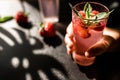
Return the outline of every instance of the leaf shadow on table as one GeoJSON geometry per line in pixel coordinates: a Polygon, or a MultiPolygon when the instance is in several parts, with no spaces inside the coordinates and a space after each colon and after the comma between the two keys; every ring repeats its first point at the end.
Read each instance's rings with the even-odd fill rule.
{"type": "Polygon", "coordinates": [[[80,66],[78,64],[80,71],[81,71],[86,74],[86,75],[89,79],[102,80],[120,80],[120,61],[119,63],[120,59],[120,53],[104,53],[104,54],[97,57],[95,63],[91,66],[86,67],[80,66]]]}
{"type": "MultiPolygon", "coordinates": [[[[15,37],[5,30],[0,27],[0,31],[1,33],[7,35],[13,42],[14,40],[15,45],[13,46],[9,46],[4,40],[0,39],[0,46],[4,47],[2,48],[4,49],[0,50],[0,80],[28,80],[25,78],[32,78],[29,80],[43,80],[43,78],[46,78],[45,80],[47,80],[47,78],[50,80],[60,80],[60,78],[58,75],[57,77],[58,73],[61,73],[64,77],[68,77],[67,73],[64,67],[58,60],[51,56],[43,53],[42,52],[37,55],[33,54],[33,50],[36,49],[44,50],[44,46],[42,42],[38,39],[34,37],[31,37],[37,42],[33,45],[31,45],[28,41],[24,33],[21,31],[17,29],[13,29],[16,31],[17,31],[23,42],[24,43],[20,44],[16,41],[15,37]],[[54,69],[58,71],[55,74],[53,70],[54,69]]],[[[49,52],[49,48],[45,50],[48,50],[49,52]]]]}

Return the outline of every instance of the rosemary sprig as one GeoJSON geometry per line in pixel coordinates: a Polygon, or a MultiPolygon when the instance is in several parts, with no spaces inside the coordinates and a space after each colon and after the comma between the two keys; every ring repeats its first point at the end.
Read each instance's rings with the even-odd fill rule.
{"type": "Polygon", "coordinates": [[[90,2],[87,2],[84,7],[84,10],[82,11],[84,11],[86,15],[86,19],[89,19],[91,16],[92,10],[92,6],[88,3],[90,2]]]}
{"type": "Polygon", "coordinates": [[[81,14],[74,8],[73,7],[71,3],[69,3],[69,5],[71,8],[75,13],[75,14],[81,18],[82,18],[81,14]]]}

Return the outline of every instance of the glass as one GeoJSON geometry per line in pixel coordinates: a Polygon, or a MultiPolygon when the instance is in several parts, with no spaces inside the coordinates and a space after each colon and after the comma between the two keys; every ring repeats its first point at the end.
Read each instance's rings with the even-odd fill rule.
{"type": "Polygon", "coordinates": [[[40,8],[41,14],[42,17],[44,22],[53,22],[54,23],[59,21],[59,0],[38,0],[40,8]]]}
{"type": "MultiPolygon", "coordinates": [[[[101,39],[102,35],[103,35],[103,31],[106,26],[108,18],[108,17],[100,19],[98,19],[94,20],[94,21],[98,22],[96,26],[96,24],[91,24],[87,25],[82,21],[86,21],[88,19],[82,18],[81,18],[77,15],[76,14],[73,10],[72,12],[72,20],[73,28],[74,36],[76,44],[75,43],[76,47],[76,53],[73,54],[73,59],[80,65],[83,66],[88,66],[93,64],[95,60],[96,57],[95,56],[93,57],[86,57],[85,55],[85,51],[94,44],[101,39]],[[76,57],[77,55],[78,59],[76,60],[74,57],[76,57]]],[[[104,12],[108,13],[109,11],[109,9],[105,6],[102,4],[95,2],[89,2],[92,7],[93,13],[100,12],[104,12]]],[[[83,12],[84,6],[86,3],[87,2],[83,2],[79,3],[72,7],[75,9],[83,16],[84,16],[86,15],[82,14],[83,12]]],[[[93,20],[89,20],[89,22],[92,22],[93,20]]]]}

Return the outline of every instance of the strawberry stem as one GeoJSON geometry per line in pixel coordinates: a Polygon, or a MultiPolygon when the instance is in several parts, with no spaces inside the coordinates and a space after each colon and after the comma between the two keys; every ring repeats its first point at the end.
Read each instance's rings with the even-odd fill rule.
{"type": "Polygon", "coordinates": [[[42,21],[40,24],[40,30],[43,30],[44,26],[44,23],[42,21]]]}

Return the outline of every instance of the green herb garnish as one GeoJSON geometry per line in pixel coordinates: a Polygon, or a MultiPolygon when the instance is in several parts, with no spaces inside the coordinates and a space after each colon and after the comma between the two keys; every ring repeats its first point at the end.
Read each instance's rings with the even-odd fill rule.
{"type": "Polygon", "coordinates": [[[87,2],[84,7],[84,11],[86,15],[86,19],[87,19],[91,18],[92,8],[92,6],[87,2]]]}
{"type": "Polygon", "coordinates": [[[40,24],[40,28],[38,29],[43,30],[44,26],[44,23],[42,21],[40,24]]]}
{"type": "Polygon", "coordinates": [[[6,16],[4,17],[0,17],[0,23],[2,23],[10,20],[14,18],[11,16],[6,16]]]}
{"type": "Polygon", "coordinates": [[[82,19],[83,19],[83,23],[88,26],[91,25],[95,25],[99,23],[100,21],[98,20],[108,17],[110,14],[111,13],[115,10],[113,10],[111,11],[107,13],[108,12],[99,12],[98,14],[94,15],[93,16],[92,9],[93,11],[92,7],[89,2],[86,2],[86,3],[83,10],[86,16],[86,18],[83,18],[79,12],[80,11],[77,11],[74,7],[73,9],[72,4],[69,3],[69,4],[71,8],[77,15],[78,16],[82,19]]]}
{"type": "Polygon", "coordinates": [[[71,8],[75,13],[75,14],[81,18],[82,18],[81,14],[74,8],[73,7],[71,3],[69,3],[69,5],[71,8]]]}

